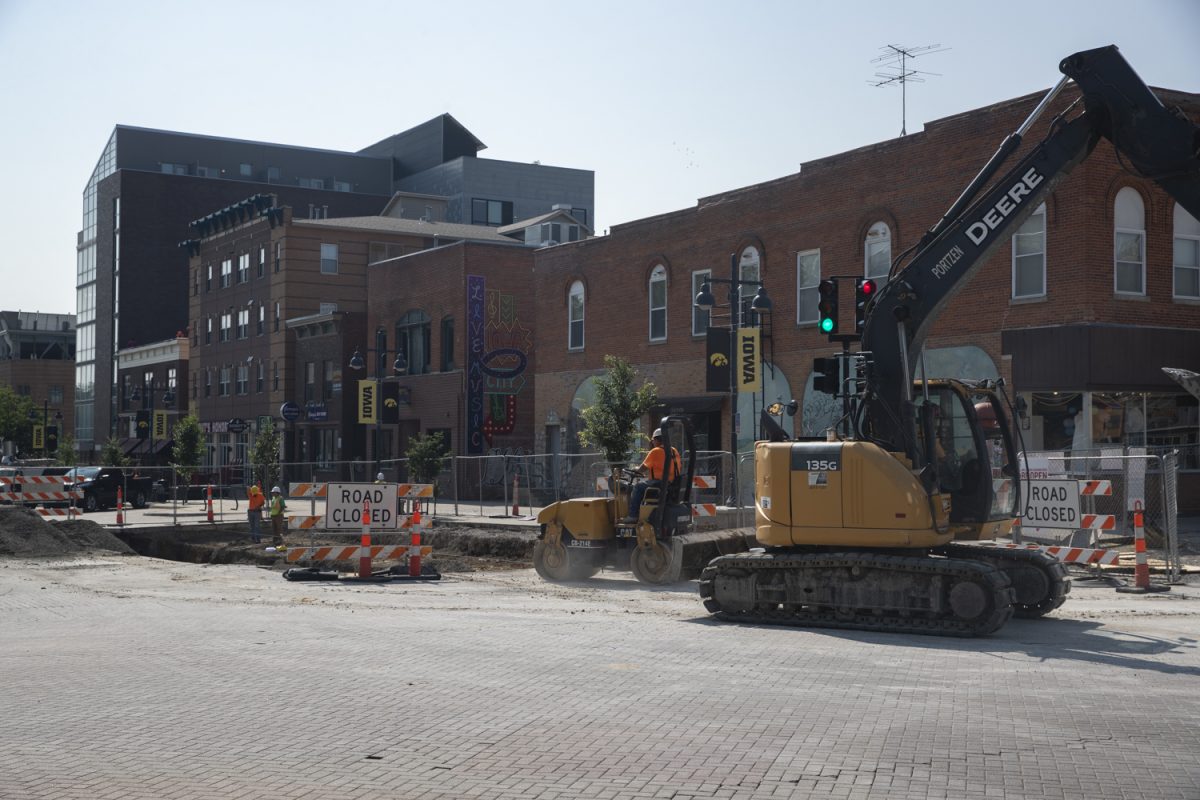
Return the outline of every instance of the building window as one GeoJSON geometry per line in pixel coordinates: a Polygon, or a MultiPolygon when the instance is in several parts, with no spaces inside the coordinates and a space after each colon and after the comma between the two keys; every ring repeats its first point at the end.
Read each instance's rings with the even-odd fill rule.
{"type": "Polygon", "coordinates": [[[256,329],[256,335],[262,336],[265,331],[265,306],[259,303],[258,308],[257,322],[256,329]]]}
{"type": "Polygon", "coordinates": [[[545,245],[548,244],[559,244],[562,240],[562,225],[559,223],[546,223],[541,225],[541,243],[545,245]]]}
{"type": "Polygon", "coordinates": [[[248,394],[248,381],[249,365],[242,364],[237,367],[237,378],[236,391],[239,396],[248,394]]]}
{"type": "Polygon", "coordinates": [[[206,265],[206,270],[205,291],[207,292],[211,291],[212,284],[213,278],[213,268],[211,264],[206,265]]]}
{"type": "Polygon", "coordinates": [[[513,223],[513,205],[511,201],[505,201],[482,199],[472,199],[472,224],[495,226],[507,225],[513,223]]]}
{"type": "Polygon", "coordinates": [[[256,393],[262,393],[264,389],[265,366],[261,359],[257,362],[256,385],[256,393]]]}
{"type": "Polygon", "coordinates": [[[232,259],[224,259],[221,264],[220,285],[221,288],[227,288],[231,286],[232,276],[232,259]]]}
{"type": "Polygon", "coordinates": [[[213,319],[211,316],[206,319],[205,344],[208,345],[212,343],[213,323],[213,319]]]}
{"type": "Polygon", "coordinates": [[[588,225],[588,212],[586,208],[572,208],[570,213],[576,220],[585,225],[588,225]]]}
{"type": "Polygon", "coordinates": [[[306,362],[304,366],[305,383],[304,388],[304,400],[306,403],[314,401],[316,398],[315,373],[315,362],[306,362]]]}
{"type": "Polygon", "coordinates": [[[250,254],[247,252],[238,255],[238,283],[246,283],[249,279],[250,254]]]}
{"type": "Polygon", "coordinates": [[[62,386],[51,386],[49,389],[48,398],[48,402],[53,405],[62,405],[64,394],[62,386]]]}
{"type": "Polygon", "coordinates": [[[800,251],[797,255],[796,277],[797,291],[797,314],[796,323],[801,324],[815,324],[818,320],[818,288],[821,278],[821,265],[820,250],[800,251]]]}
{"type": "Polygon", "coordinates": [[[275,273],[280,272],[281,264],[282,242],[276,242],[274,249],[274,262],[273,269],[275,273]]]}
{"type": "Polygon", "coordinates": [[[161,163],[161,173],[175,175],[188,175],[188,168],[186,164],[168,163],[161,163]]]}
{"type": "Polygon", "coordinates": [[[210,369],[205,369],[205,374],[204,395],[207,399],[211,394],[212,374],[210,369]]]}
{"type": "Polygon", "coordinates": [[[323,365],[322,400],[329,401],[333,398],[334,376],[334,361],[326,360],[323,365]]]}
{"type": "Polygon", "coordinates": [[[272,382],[273,391],[279,391],[280,387],[280,368],[278,362],[273,362],[273,384],[272,382]]]}
{"type": "Polygon", "coordinates": [[[177,388],[177,371],[175,367],[170,367],[167,371],[167,387],[173,394],[177,388]]]}
{"type": "Polygon", "coordinates": [[[266,252],[266,246],[260,246],[259,250],[256,277],[260,278],[264,277],[265,272],[266,252]]]}
{"type": "Polygon", "coordinates": [[[430,372],[431,341],[430,318],[426,313],[420,310],[409,310],[396,325],[396,350],[405,354],[408,374],[415,375],[430,372]]]}
{"type": "MultiPolygon", "coordinates": [[[[710,324],[710,311],[699,308],[692,302],[692,336],[704,336],[710,324]]],[[[702,285],[711,278],[711,270],[692,271],[691,283],[692,287],[690,298],[693,300],[700,293],[702,285]]]]}
{"type": "Polygon", "coordinates": [[[1200,222],[1179,204],[1175,204],[1173,219],[1174,232],[1173,261],[1174,282],[1173,297],[1183,299],[1200,299],[1200,222]]]}
{"type": "Polygon", "coordinates": [[[1046,219],[1045,206],[1043,202],[1012,236],[1012,295],[1014,299],[1044,296],[1046,292],[1045,279],[1046,258],[1045,237],[1045,225],[1046,219]]]}
{"type": "Polygon", "coordinates": [[[228,366],[223,366],[220,368],[219,381],[219,396],[226,397],[230,395],[230,390],[231,368],[228,366]]]}
{"type": "Polygon", "coordinates": [[[276,182],[280,180],[280,171],[278,167],[268,166],[267,169],[267,183],[276,182]]]}
{"type": "Polygon", "coordinates": [[[319,315],[328,315],[336,313],[338,307],[338,303],[321,302],[319,305],[319,315]]]}
{"type": "Polygon", "coordinates": [[[220,319],[219,342],[229,342],[233,325],[232,318],[232,312],[221,315],[220,319]]]}
{"type": "Polygon", "coordinates": [[[252,177],[253,173],[253,168],[251,164],[247,163],[241,163],[239,166],[239,173],[241,177],[252,177]]]}
{"type": "Polygon", "coordinates": [[[334,180],[333,187],[334,191],[341,192],[352,192],[352,187],[349,182],[334,180]]]}
{"type": "Polygon", "coordinates": [[[651,341],[665,341],[667,337],[667,276],[665,266],[657,265],[652,271],[649,282],[649,337],[651,341]]]}
{"type": "Polygon", "coordinates": [[[281,304],[277,301],[274,305],[274,312],[273,329],[275,332],[279,332],[281,319],[281,304]]]}
{"type": "Polygon", "coordinates": [[[568,338],[568,350],[582,350],[584,346],[584,318],[585,296],[584,284],[580,281],[576,281],[571,286],[569,291],[568,320],[569,331],[568,338]]]}
{"type": "Polygon", "coordinates": [[[454,354],[454,321],[453,317],[445,317],[441,322],[440,363],[441,372],[451,371],[455,369],[454,354]]]}
{"type": "Polygon", "coordinates": [[[890,227],[885,223],[880,221],[871,225],[865,238],[864,247],[864,255],[865,259],[864,272],[865,277],[873,278],[881,284],[887,280],[890,272],[891,262],[891,240],[890,227]]]}
{"type": "Polygon", "coordinates": [[[1144,202],[1139,192],[1131,187],[1125,187],[1117,193],[1115,204],[1115,223],[1114,256],[1115,262],[1114,285],[1115,292],[1119,294],[1145,295],[1145,247],[1144,202]]]}
{"type": "Polygon", "coordinates": [[[248,333],[250,317],[250,310],[247,308],[238,311],[237,334],[237,339],[244,339],[248,338],[248,333]]]}
{"type": "Polygon", "coordinates": [[[320,247],[321,258],[320,267],[321,274],[338,274],[338,245],[334,244],[327,244],[323,243],[320,247]]]}
{"type": "Polygon", "coordinates": [[[740,325],[746,327],[759,325],[758,313],[752,310],[753,299],[759,288],[757,284],[761,281],[761,256],[759,250],[755,247],[751,246],[742,251],[739,263],[740,281],[745,282],[740,287],[740,325]]]}

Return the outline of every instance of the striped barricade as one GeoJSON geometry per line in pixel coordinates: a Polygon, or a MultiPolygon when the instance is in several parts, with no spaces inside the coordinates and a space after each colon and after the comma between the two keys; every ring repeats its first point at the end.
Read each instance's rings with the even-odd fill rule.
{"type": "Polygon", "coordinates": [[[1116,527],[1116,520],[1115,515],[1097,514],[1081,514],[1081,529],[1096,530],[1114,530],[1116,527]]]}
{"type": "MultiPolygon", "coordinates": [[[[312,530],[322,530],[326,528],[326,515],[292,515],[287,517],[287,527],[289,531],[312,530]]],[[[399,530],[426,531],[432,528],[431,518],[426,515],[410,514],[400,518],[399,530]]],[[[377,529],[375,533],[386,533],[389,529],[377,529]]]]}
{"type": "Polygon", "coordinates": [[[692,503],[692,517],[717,517],[717,505],[712,503],[692,503]]]}
{"type": "Polygon", "coordinates": [[[1002,546],[1012,549],[1039,550],[1065,563],[1072,563],[1094,565],[1116,565],[1119,561],[1119,552],[1112,550],[1057,546],[1010,543],[1002,546]]]}
{"type": "MultiPolygon", "coordinates": [[[[303,561],[353,561],[361,558],[382,559],[396,559],[409,557],[414,555],[415,546],[405,545],[376,545],[364,547],[358,545],[291,548],[286,553],[287,562],[292,563],[303,561]]],[[[424,545],[419,547],[421,556],[429,556],[433,550],[432,546],[424,545]]]]}
{"type": "Polygon", "coordinates": [[[72,507],[64,508],[49,508],[39,507],[33,510],[45,520],[49,522],[59,521],[64,519],[68,520],[72,520],[79,515],[79,512],[72,507]]]}
{"type": "Polygon", "coordinates": [[[288,498],[293,499],[316,498],[325,498],[327,495],[327,483],[320,483],[300,482],[289,484],[289,489],[288,498]]]}
{"type": "Polygon", "coordinates": [[[0,492],[0,500],[15,503],[71,503],[76,500],[82,499],[83,495],[82,491],[72,490],[62,491],[32,491],[10,492],[0,492]]]}
{"type": "Polygon", "coordinates": [[[1090,496],[1094,495],[1107,496],[1112,496],[1112,480],[1079,480],[1080,496],[1090,496]]]}
{"type": "Polygon", "coordinates": [[[74,481],[73,478],[66,476],[33,476],[17,475],[13,476],[0,477],[0,486],[4,486],[19,485],[23,486],[28,485],[42,487],[63,486],[74,481]]]}

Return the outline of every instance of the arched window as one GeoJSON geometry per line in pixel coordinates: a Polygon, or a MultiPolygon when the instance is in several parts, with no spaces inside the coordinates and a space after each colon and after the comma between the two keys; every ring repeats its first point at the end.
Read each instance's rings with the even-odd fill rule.
{"type": "Polygon", "coordinates": [[[649,282],[649,337],[651,341],[664,341],[667,337],[667,274],[664,265],[657,265],[652,271],[649,282]]]}
{"type": "Polygon", "coordinates": [[[1117,294],[1145,295],[1145,239],[1144,202],[1139,192],[1129,186],[1118,191],[1115,202],[1115,219],[1114,254],[1115,264],[1114,287],[1117,294]]]}
{"type": "Polygon", "coordinates": [[[430,317],[423,311],[415,309],[406,313],[396,324],[396,352],[404,354],[407,365],[407,374],[416,375],[430,372],[431,348],[430,317]]]}
{"type": "Polygon", "coordinates": [[[571,286],[569,292],[568,315],[568,350],[581,350],[584,346],[584,317],[585,291],[582,281],[575,281],[571,286]]]}
{"type": "Polygon", "coordinates": [[[748,246],[742,251],[739,261],[739,280],[751,283],[740,286],[741,309],[740,320],[740,325],[745,327],[756,326],[758,322],[758,314],[751,309],[753,299],[759,288],[757,284],[761,281],[761,258],[759,250],[753,246],[748,246]]]}
{"type": "Polygon", "coordinates": [[[1043,203],[1022,225],[1013,236],[1012,245],[1012,295],[1014,299],[1044,296],[1046,292],[1045,279],[1046,256],[1045,235],[1045,204],[1043,203]]]}
{"type": "Polygon", "coordinates": [[[1176,203],[1173,216],[1174,248],[1173,262],[1174,282],[1173,296],[1177,298],[1200,299],[1200,222],[1181,206],[1176,203]]]}
{"type": "Polygon", "coordinates": [[[866,235],[864,243],[864,273],[865,277],[873,278],[882,283],[888,279],[891,263],[891,234],[889,226],[884,222],[878,221],[871,225],[866,235]]]}

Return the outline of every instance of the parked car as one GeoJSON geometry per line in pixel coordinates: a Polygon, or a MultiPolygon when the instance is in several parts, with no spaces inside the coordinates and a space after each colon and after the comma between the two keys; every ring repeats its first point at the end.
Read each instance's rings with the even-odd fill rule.
{"type": "Polygon", "coordinates": [[[91,512],[116,506],[118,488],[123,490],[125,500],[135,508],[143,508],[147,506],[153,491],[153,478],[125,474],[121,469],[106,467],[74,467],[66,475],[71,479],[67,487],[82,492],[83,497],[77,500],[83,510],[91,512]]]}

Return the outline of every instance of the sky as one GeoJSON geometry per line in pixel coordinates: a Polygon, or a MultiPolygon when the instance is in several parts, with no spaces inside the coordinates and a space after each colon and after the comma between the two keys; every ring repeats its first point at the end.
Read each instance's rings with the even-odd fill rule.
{"type": "Polygon", "coordinates": [[[352,152],[448,111],[487,145],[480,157],[594,170],[595,225],[598,235],[617,224],[696,205],[696,199],[795,173],[802,163],[896,137],[902,126],[901,91],[872,86],[885,47],[934,48],[911,64],[925,79],[906,88],[906,129],[918,133],[926,122],[1049,88],[1059,79],[1058,62],[1072,52],[1115,43],[1147,84],[1200,93],[1200,0],[951,2],[654,0],[577,3],[378,0],[251,2],[0,0],[0,149],[5,185],[0,194],[0,309],[74,313],[75,237],[81,226],[82,191],[114,126],[120,124],[352,152]]]}

